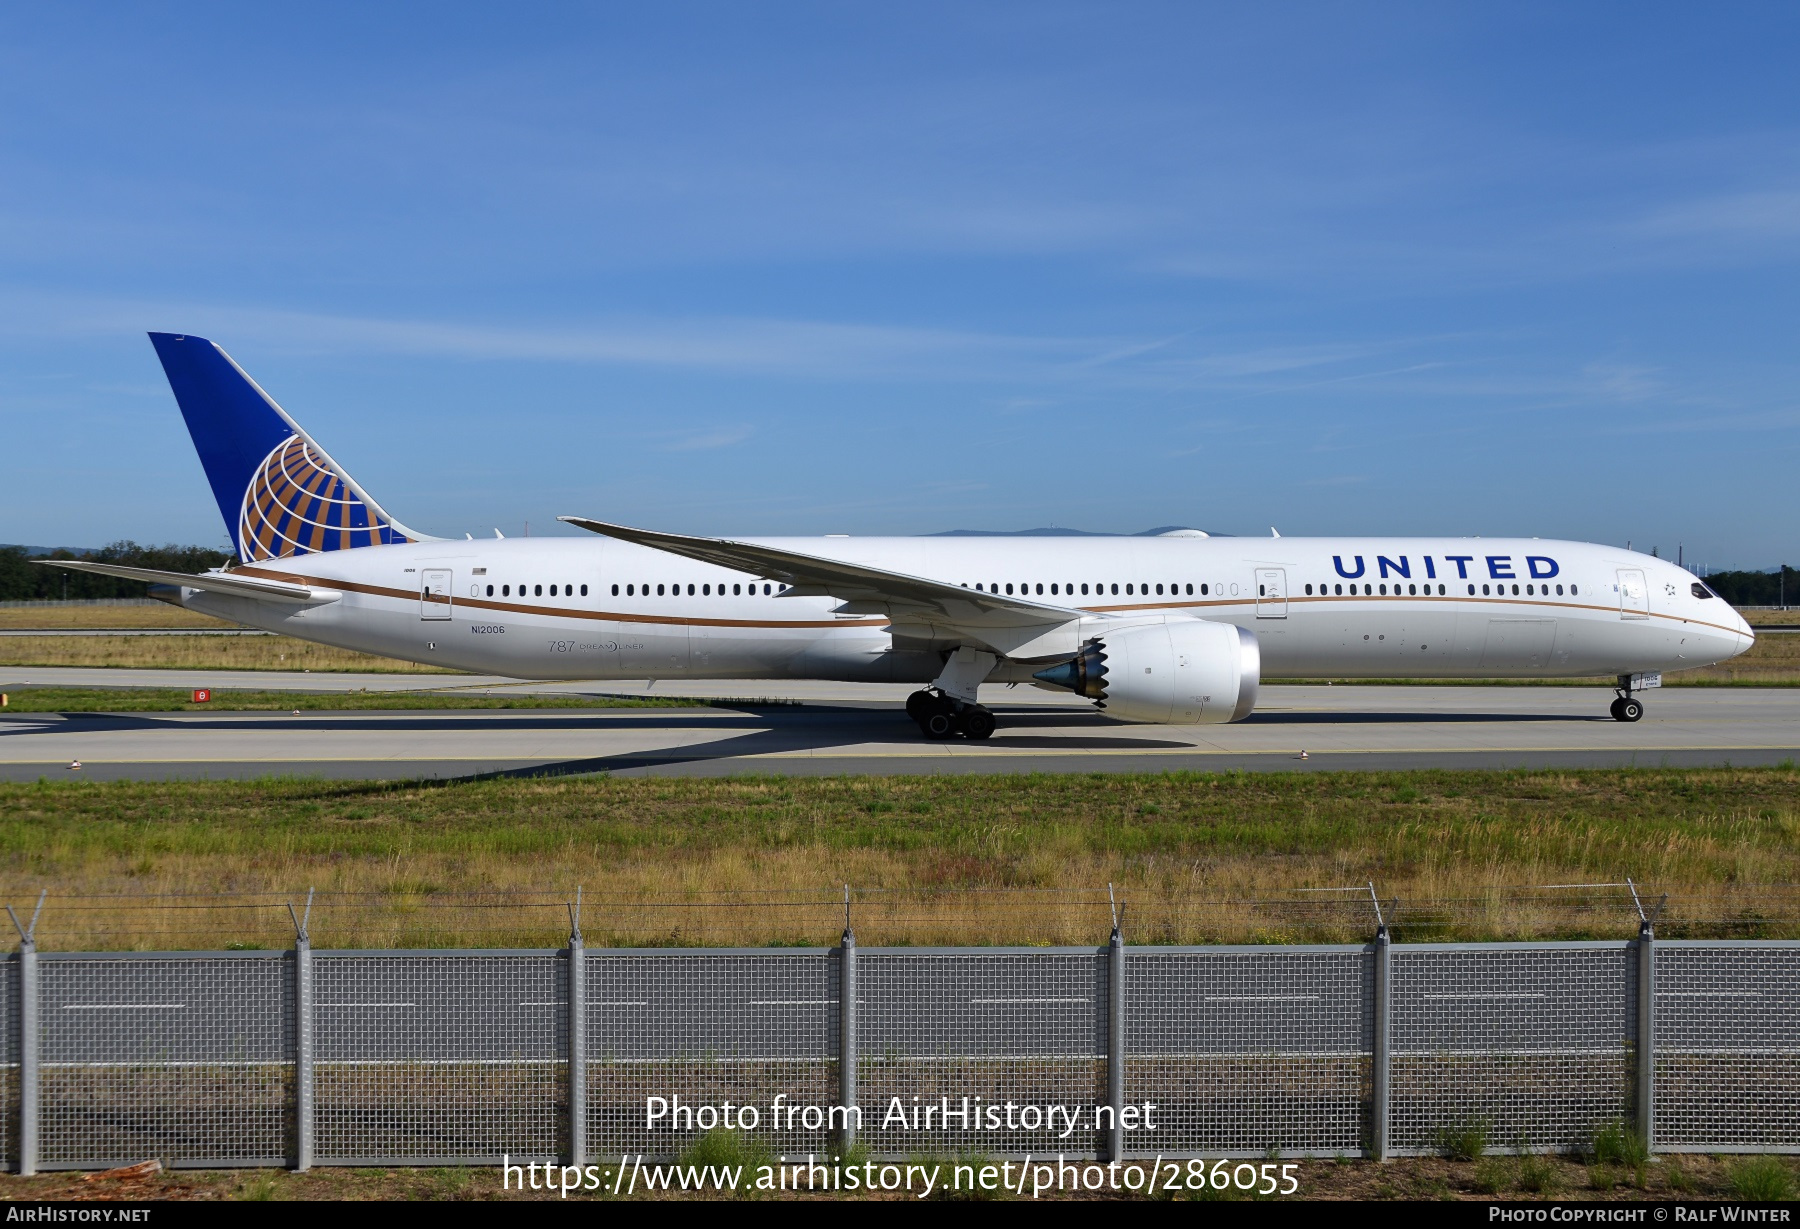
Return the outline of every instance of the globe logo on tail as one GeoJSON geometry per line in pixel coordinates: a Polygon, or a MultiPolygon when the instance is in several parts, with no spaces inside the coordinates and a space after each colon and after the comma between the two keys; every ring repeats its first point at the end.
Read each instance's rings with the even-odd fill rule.
{"type": "Polygon", "coordinates": [[[252,475],[243,500],[237,535],[240,560],[250,562],[334,550],[411,541],[385,518],[373,512],[329,462],[297,434],[288,436],[264,458],[252,475]]]}

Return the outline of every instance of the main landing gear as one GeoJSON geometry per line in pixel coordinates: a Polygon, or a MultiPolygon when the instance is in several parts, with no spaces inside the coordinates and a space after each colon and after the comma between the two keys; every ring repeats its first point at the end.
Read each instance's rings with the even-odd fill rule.
{"type": "Polygon", "coordinates": [[[1610,707],[1611,716],[1617,721],[1629,723],[1638,721],[1643,715],[1644,709],[1642,702],[1632,696],[1632,683],[1636,676],[1620,675],[1617,687],[1617,695],[1610,707]]]}
{"type": "Polygon", "coordinates": [[[926,689],[911,693],[906,703],[907,714],[918,724],[925,737],[939,740],[961,737],[977,741],[985,740],[993,736],[997,723],[991,711],[981,705],[962,702],[938,690],[926,689]]]}

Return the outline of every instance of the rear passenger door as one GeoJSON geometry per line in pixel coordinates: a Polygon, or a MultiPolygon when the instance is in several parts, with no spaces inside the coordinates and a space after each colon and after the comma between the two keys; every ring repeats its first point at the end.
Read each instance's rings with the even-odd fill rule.
{"type": "Polygon", "coordinates": [[[424,568],[421,573],[421,618],[425,620],[449,620],[452,614],[452,600],[451,589],[453,574],[452,569],[424,568]]]}

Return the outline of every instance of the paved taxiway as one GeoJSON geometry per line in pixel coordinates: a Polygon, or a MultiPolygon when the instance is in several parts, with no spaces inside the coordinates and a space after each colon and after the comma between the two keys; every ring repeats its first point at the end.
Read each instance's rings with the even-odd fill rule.
{"type": "MultiPolygon", "coordinates": [[[[1001,718],[1001,730],[989,743],[924,742],[900,709],[907,688],[762,681],[680,685],[682,695],[734,698],[709,707],[670,709],[110,714],[0,715],[0,779],[70,778],[77,758],[82,777],[108,779],[224,778],[268,775],[398,779],[611,772],[632,775],[1065,772],[1069,771],[1288,770],[1770,764],[1800,758],[1800,689],[1682,688],[1648,692],[1646,719],[1628,726],[1607,718],[1605,688],[1268,686],[1252,719],[1230,727],[1129,726],[1037,688],[985,688],[983,699],[1001,718]]],[[[461,676],[340,675],[8,668],[0,671],[0,689],[21,684],[341,689],[644,693],[644,685],[520,684],[461,676]]]]}

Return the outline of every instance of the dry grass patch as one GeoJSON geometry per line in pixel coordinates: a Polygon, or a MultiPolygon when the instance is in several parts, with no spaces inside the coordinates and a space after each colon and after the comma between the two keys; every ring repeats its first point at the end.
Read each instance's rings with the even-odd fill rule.
{"type": "Polygon", "coordinates": [[[149,668],[156,669],[283,670],[335,672],[460,673],[455,671],[331,647],[282,636],[147,636],[37,637],[0,637],[0,666],[149,668]]]}
{"type": "Polygon", "coordinates": [[[0,629],[61,629],[76,630],[118,628],[227,628],[241,625],[156,601],[147,601],[141,604],[119,605],[48,604],[0,608],[0,629]]]}
{"type": "MultiPolygon", "coordinates": [[[[1361,894],[1297,892],[1375,882],[1389,910],[1399,899],[1401,938],[1628,937],[1636,926],[1626,890],[1521,895],[1516,885],[1637,881],[1650,896],[1671,895],[1661,934],[1797,934],[1792,896],[1744,885],[1800,883],[1800,774],[1791,769],[1567,772],[501,780],[426,785],[352,782],[51,783],[0,786],[0,897],[19,905],[50,888],[43,940],[52,947],[155,946],[153,931],[191,922],[124,901],[77,909],[73,893],[324,893],[380,895],[378,911],[345,897],[320,902],[319,943],[557,943],[567,926],[561,903],[584,887],[590,943],[829,943],[843,925],[838,884],[856,885],[858,932],[866,943],[1086,943],[1105,939],[1105,884],[1119,884],[1132,940],[1142,942],[1363,940],[1372,912],[1361,894]],[[527,892],[530,905],[492,896],[527,892]]],[[[213,938],[283,945],[288,935],[285,911],[272,907],[205,918],[213,938]]]]}

